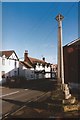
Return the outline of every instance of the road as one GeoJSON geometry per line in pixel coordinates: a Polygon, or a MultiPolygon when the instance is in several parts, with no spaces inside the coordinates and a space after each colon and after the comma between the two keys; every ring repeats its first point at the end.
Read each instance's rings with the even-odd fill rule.
{"type": "Polygon", "coordinates": [[[2,96],[0,93],[0,105],[2,105],[2,115],[3,117],[9,115],[7,114],[13,113],[19,108],[24,105],[28,102],[36,100],[40,97],[49,92],[53,89],[53,81],[47,80],[43,80],[45,81],[34,81],[34,82],[32,81],[27,84],[26,87],[22,88],[14,88],[4,87],[0,87],[0,92],[2,89],[2,96]]]}

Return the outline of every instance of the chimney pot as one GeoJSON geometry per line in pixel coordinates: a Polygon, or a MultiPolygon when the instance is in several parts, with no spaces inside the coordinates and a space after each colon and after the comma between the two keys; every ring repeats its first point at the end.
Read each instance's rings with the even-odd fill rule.
{"type": "Polygon", "coordinates": [[[28,56],[28,50],[25,50],[24,57],[24,61],[26,61],[28,56]]]}
{"type": "Polygon", "coordinates": [[[43,61],[45,61],[45,57],[43,57],[43,61]]]}

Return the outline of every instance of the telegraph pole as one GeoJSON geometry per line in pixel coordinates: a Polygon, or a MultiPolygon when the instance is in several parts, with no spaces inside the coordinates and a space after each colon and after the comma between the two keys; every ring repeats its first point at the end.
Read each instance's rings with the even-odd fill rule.
{"type": "Polygon", "coordinates": [[[56,19],[58,22],[58,80],[61,81],[62,84],[64,84],[64,68],[63,57],[63,53],[62,40],[62,21],[64,17],[60,14],[57,16],[56,15],[56,19]]]}

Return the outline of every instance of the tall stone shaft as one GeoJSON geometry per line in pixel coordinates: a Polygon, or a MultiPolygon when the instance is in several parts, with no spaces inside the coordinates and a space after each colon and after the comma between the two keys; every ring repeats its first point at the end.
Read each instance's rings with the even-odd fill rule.
{"type": "Polygon", "coordinates": [[[64,17],[60,14],[56,17],[56,19],[58,22],[58,80],[60,80],[63,85],[64,83],[64,71],[63,58],[63,53],[62,40],[62,21],[64,17]]]}

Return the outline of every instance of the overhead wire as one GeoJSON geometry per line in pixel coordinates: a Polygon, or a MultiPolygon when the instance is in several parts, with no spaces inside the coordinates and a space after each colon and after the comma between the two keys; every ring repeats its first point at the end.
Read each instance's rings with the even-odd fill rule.
{"type": "MultiPolygon", "coordinates": [[[[74,1],[76,2],[70,2],[71,3],[73,3],[65,13],[64,15],[65,17],[65,21],[69,20],[69,17],[68,16],[74,7],[76,7],[76,3],[78,4],[78,0],[74,1]]],[[[64,22],[64,26],[66,23],[67,22],[64,22]]],[[[77,5],[77,7],[78,7],[78,6],[77,5]]],[[[78,13],[78,10],[77,11],[78,13]]],[[[75,16],[74,15],[74,17],[75,17],[75,16]]]]}
{"type": "MultiPolygon", "coordinates": [[[[44,15],[42,16],[41,17],[40,21],[37,26],[36,24],[32,27],[36,27],[34,28],[36,29],[33,28],[32,31],[33,32],[34,32],[38,29],[40,28],[41,24],[44,24],[45,20],[50,14],[51,11],[52,13],[52,8],[49,12],[49,8],[45,13],[45,17],[44,15]],[[46,18],[46,13],[48,10],[48,15],[47,13],[48,16],[46,18]]],[[[65,17],[65,21],[67,19],[69,14],[75,5],[75,2],[79,1],[77,0],[71,5],[73,6],[69,6],[71,7],[67,10],[66,11],[64,15],[65,17]]],[[[48,34],[47,33],[44,39],[42,36],[42,38],[45,42],[46,39],[50,39],[49,38],[52,34],[53,33],[56,31],[57,24],[56,26],[55,24],[54,29],[55,30],[51,30],[48,34]]],[[[57,9],[58,5],[56,5],[54,9],[55,11],[57,9]]],[[[22,56],[22,58],[23,58],[23,57],[22,56]]]]}
{"type": "MultiPolygon", "coordinates": [[[[64,18],[69,18],[67,17],[68,15],[72,9],[75,5],[75,2],[79,1],[77,0],[76,0],[69,9],[65,12],[65,16],[67,16],[64,18]]],[[[56,24],[55,28],[58,26],[56,24]]],[[[55,32],[56,29],[54,29],[55,32]]],[[[51,32],[49,33],[51,33],[54,31],[51,32]]]]}
{"type": "MultiPolygon", "coordinates": [[[[41,24],[45,24],[43,23],[47,20],[45,20],[50,14],[51,11],[52,13],[52,10],[55,10],[55,12],[58,6],[57,4],[54,8],[55,9],[51,9],[49,10],[48,8],[45,12],[45,15],[41,16],[40,23],[39,21],[38,25],[35,24],[32,29],[32,32],[34,32],[40,28],[41,24]],[[46,16],[46,12],[48,12],[47,17],[46,16]],[[34,30],[34,28],[35,28],[35,29],[34,30]]],[[[64,17],[65,15],[65,21],[68,17],[68,15],[75,5],[75,2],[79,1],[77,0],[71,5],[73,6],[69,6],[71,7],[65,12],[64,17]]],[[[55,30],[51,30],[48,34],[47,33],[44,39],[42,36],[42,38],[44,41],[49,38],[49,35],[50,37],[52,33],[56,31],[57,24],[56,26],[55,24],[54,29],[55,30]]],[[[31,31],[30,30],[30,32],[31,32],[31,31]]]]}
{"type": "Polygon", "coordinates": [[[46,10],[44,14],[40,17],[40,20],[38,24],[37,25],[35,24],[31,30],[30,32],[33,33],[31,32],[35,32],[40,29],[41,26],[46,23],[46,18],[51,14],[49,13],[53,11],[51,10],[54,10],[57,8],[57,4],[54,8],[54,9],[53,8],[51,9],[51,7],[49,11],[49,9],[46,10]],[[47,12],[47,17],[46,15],[47,12]]]}
{"type": "MultiPolygon", "coordinates": [[[[70,12],[75,5],[75,2],[79,1],[77,0],[71,5],[73,6],[70,6],[70,7],[65,13],[66,18],[69,18],[67,17],[70,12]]],[[[56,26],[55,24],[54,30],[49,32],[44,39],[45,40],[49,38],[49,35],[50,37],[52,33],[56,31],[57,24],[56,26]]]]}
{"type": "MultiPolygon", "coordinates": [[[[39,28],[41,26],[41,22],[42,23],[45,21],[46,15],[45,13],[45,18],[44,16],[43,18],[44,15],[40,17],[43,19],[40,19],[40,21],[38,25],[36,26],[36,23],[35,25],[36,27],[35,28],[36,31],[38,27],[39,28]]],[[[65,12],[65,16],[67,16],[64,18],[67,18],[68,15],[75,5],[75,2],[79,1],[77,0],[76,0],[69,9],[65,12]]],[[[56,31],[55,27],[56,29],[57,25],[56,25],[55,24],[54,29],[54,30],[49,32],[44,39],[45,40],[49,38],[49,35],[50,37],[52,33],[56,31]]],[[[48,10],[45,12],[46,13],[48,11],[48,15],[50,15],[50,13],[51,10],[52,13],[52,8],[50,11],[48,10]]],[[[57,4],[54,9],[55,11],[57,8],[57,4]],[[56,9],[55,10],[55,8],[56,8],[56,9]]],[[[18,58],[21,59],[25,57],[23,57],[18,58]]],[[[34,31],[33,28],[32,31],[34,31]]]]}
{"type": "MultiPolygon", "coordinates": [[[[75,0],[77,1],[73,2],[72,6],[67,10],[65,14],[66,18],[67,18],[67,17],[75,5],[76,2],[77,4],[78,0],[75,0]]],[[[70,3],[72,3],[71,1],[70,3]]]]}

